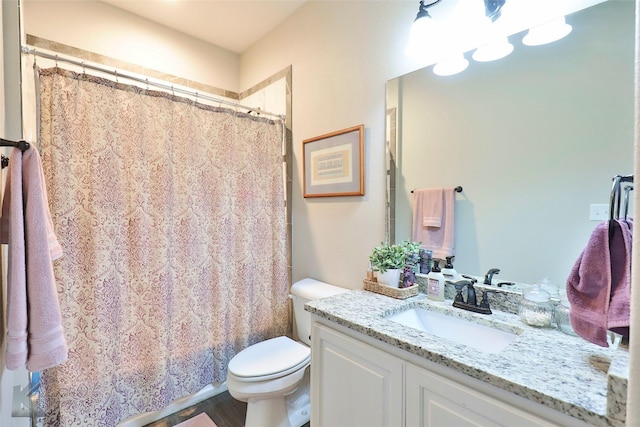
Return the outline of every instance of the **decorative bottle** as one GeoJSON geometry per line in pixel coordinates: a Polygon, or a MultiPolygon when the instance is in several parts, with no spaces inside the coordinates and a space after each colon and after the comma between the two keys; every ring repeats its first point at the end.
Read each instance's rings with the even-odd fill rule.
{"type": "Polygon", "coordinates": [[[430,273],[427,276],[427,297],[432,300],[439,301],[444,301],[445,280],[444,276],[441,272],[439,265],[439,260],[433,260],[433,266],[430,273]]]}

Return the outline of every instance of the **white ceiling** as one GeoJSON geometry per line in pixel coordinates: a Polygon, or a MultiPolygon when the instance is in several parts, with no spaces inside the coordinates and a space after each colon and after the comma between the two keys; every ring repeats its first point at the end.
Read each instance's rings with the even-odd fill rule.
{"type": "MultiPolygon", "coordinates": [[[[116,7],[238,54],[242,53],[290,16],[296,10],[308,0],[100,0],[116,7]]],[[[511,9],[526,5],[529,9],[531,4],[538,5],[532,10],[541,11],[558,9],[557,15],[570,13],[607,0],[527,0],[509,1],[511,9]]],[[[446,17],[462,6],[468,8],[477,3],[482,6],[482,0],[454,0],[442,3],[430,10],[434,18],[446,17]]],[[[513,29],[506,33],[511,34],[529,28],[526,26],[513,29]]],[[[418,0],[405,0],[415,2],[417,11],[418,0]]]]}
{"type": "Polygon", "coordinates": [[[282,22],[306,1],[304,0],[101,0],[116,7],[225,49],[240,54],[282,22]]]}

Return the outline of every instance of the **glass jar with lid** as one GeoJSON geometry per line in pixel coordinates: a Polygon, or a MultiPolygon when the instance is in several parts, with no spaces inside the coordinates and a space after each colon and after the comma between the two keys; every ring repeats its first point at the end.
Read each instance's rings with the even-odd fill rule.
{"type": "Polygon", "coordinates": [[[572,326],[570,320],[570,304],[566,294],[560,294],[560,303],[555,306],[555,311],[554,315],[557,326],[561,331],[567,334],[572,335],[577,335],[572,326]]]}
{"type": "Polygon", "coordinates": [[[533,285],[533,286],[523,291],[523,296],[519,304],[519,314],[522,321],[530,326],[541,327],[548,327],[552,325],[554,312],[553,306],[550,301],[550,296],[548,292],[542,289],[537,285],[533,285]]]}

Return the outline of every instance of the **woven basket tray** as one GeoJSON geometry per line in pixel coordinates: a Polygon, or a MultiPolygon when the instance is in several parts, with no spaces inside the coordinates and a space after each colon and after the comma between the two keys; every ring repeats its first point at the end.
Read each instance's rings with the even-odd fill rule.
{"type": "Polygon", "coordinates": [[[380,284],[380,283],[372,281],[365,279],[363,282],[365,290],[377,293],[398,299],[405,299],[409,297],[417,295],[419,287],[417,283],[409,287],[405,288],[395,288],[380,284]]]}

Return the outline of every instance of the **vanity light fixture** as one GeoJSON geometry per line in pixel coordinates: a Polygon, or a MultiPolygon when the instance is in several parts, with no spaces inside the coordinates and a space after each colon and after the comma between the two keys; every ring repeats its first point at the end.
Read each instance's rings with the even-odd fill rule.
{"type": "Polygon", "coordinates": [[[485,0],[485,14],[490,21],[494,22],[501,17],[501,10],[505,3],[505,0],[485,0]]]}
{"type": "Polygon", "coordinates": [[[419,10],[412,26],[412,32],[414,28],[432,24],[432,18],[428,12],[427,8],[434,6],[442,0],[436,0],[425,6],[424,0],[420,0],[419,5],[419,10]]]}
{"type": "Polygon", "coordinates": [[[529,46],[538,46],[554,42],[561,39],[567,35],[572,31],[571,25],[567,24],[564,16],[530,29],[527,34],[523,37],[522,44],[529,46]]]}
{"type": "Polygon", "coordinates": [[[409,56],[416,57],[420,57],[422,52],[424,52],[427,46],[426,42],[431,39],[436,39],[437,25],[433,20],[427,9],[439,3],[442,0],[437,0],[425,5],[424,0],[419,1],[419,10],[410,30],[409,42],[404,52],[409,56]]]}
{"type": "Polygon", "coordinates": [[[476,49],[472,55],[472,57],[475,61],[482,62],[488,62],[504,58],[514,51],[514,46],[509,42],[507,36],[476,49]]]}
{"type": "Polygon", "coordinates": [[[460,53],[444,59],[436,64],[433,69],[434,74],[441,76],[450,76],[461,72],[465,70],[468,66],[469,62],[462,53],[460,53]]]}
{"type": "MultiPolygon", "coordinates": [[[[501,59],[509,55],[514,50],[514,46],[508,41],[508,37],[504,36],[500,36],[493,41],[476,49],[472,56],[475,61],[482,62],[487,62],[501,59]]],[[[485,0],[485,9],[486,21],[481,28],[488,34],[495,36],[499,33],[495,26],[497,21],[502,15],[502,9],[506,0],[485,0]]]]}

